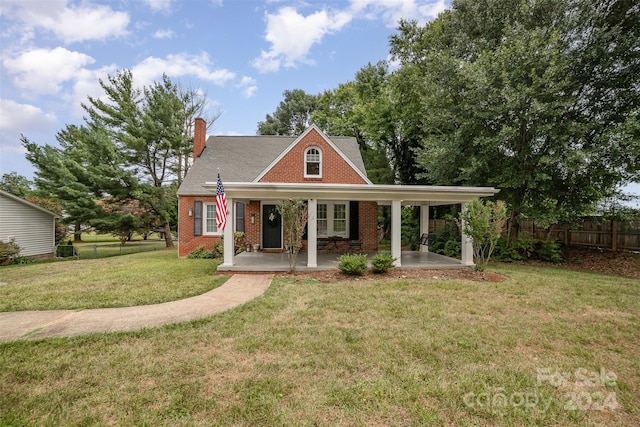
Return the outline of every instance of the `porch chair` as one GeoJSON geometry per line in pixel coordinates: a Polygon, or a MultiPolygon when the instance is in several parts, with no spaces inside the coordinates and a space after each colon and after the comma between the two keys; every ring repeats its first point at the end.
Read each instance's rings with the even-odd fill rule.
{"type": "Polygon", "coordinates": [[[427,233],[423,233],[420,238],[420,245],[427,246],[429,245],[429,234],[427,233]]]}
{"type": "Polygon", "coordinates": [[[317,249],[319,250],[323,250],[327,248],[327,241],[317,241],[317,249]]]}

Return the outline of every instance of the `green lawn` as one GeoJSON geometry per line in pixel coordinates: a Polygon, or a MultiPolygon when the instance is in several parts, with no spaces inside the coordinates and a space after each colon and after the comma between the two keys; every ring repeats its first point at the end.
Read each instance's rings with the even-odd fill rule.
{"type": "Polygon", "coordinates": [[[349,281],[328,284],[277,278],[265,295],[240,307],[208,319],[131,333],[98,334],[84,337],[0,344],[0,425],[240,425],[357,425],[514,425],[610,425],[635,426],[640,424],[640,280],[536,267],[503,265],[496,268],[509,278],[501,283],[435,280],[349,281]]]}
{"type": "Polygon", "coordinates": [[[175,300],[201,294],[220,285],[226,280],[227,276],[215,275],[219,261],[210,260],[178,259],[176,250],[163,250],[95,260],[72,260],[0,267],[0,282],[7,284],[0,287],[0,311],[72,309],[115,307],[150,304],[175,300]]]}

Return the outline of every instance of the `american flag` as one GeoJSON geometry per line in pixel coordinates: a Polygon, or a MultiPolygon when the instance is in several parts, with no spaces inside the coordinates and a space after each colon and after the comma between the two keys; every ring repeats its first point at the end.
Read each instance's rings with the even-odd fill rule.
{"type": "Polygon", "coordinates": [[[226,225],[227,213],[228,215],[227,202],[223,185],[219,173],[217,179],[216,204],[216,218],[217,228],[220,230],[224,230],[226,225]]]}

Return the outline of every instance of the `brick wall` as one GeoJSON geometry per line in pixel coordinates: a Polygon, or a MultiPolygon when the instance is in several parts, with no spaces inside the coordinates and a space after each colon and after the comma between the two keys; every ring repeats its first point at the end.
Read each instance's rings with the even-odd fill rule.
{"type": "Polygon", "coordinates": [[[260,201],[253,201],[253,200],[245,204],[245,237],[246,241],[252,245],[257,244],[261,244],[261,233],[260,235],[261,227],[261,222],[260,201]],[[251,214],[255,215],[255,223],[251,225],[251,214]]]}
{"type": "Polygon", "coordinates": [[[360,238],[363,244],[363,250],[370,251],[377,251],[378,247],[378,235],[377,231],[378,219],[378,208],[376,202],[367,202],[361,201],[359,204],[359,228],[360,238]]]}
{"type": "Polygon", "coordinates": [[[363,179],[326,141],[314,128],[275,165],[270,169],[260,181],[263,182],[280,182],[301,183],[308,182],[360,184],[366,183],[363,179]],[[322,178],[304,178],[304,172],[305,163],[304,160],[305,150],[311,146],[319,147],[322,152],[322,178]]]}
{"type": "Polygon", "coordinates": [[[179,222],[178,233],[178,253],[179,257],[187,256],[190,252],[197,248],[201,245],[205,246],[207,250],[212,250],[215,244],[221,241],[220,236],[194,236],[194,217],[188,215],[189,208],[193,208],[195,200],[198,200],[204,203],[215,203],[215,196],[211,197],[195,196],[182,196],[179,198],[178,213],[179,222]]]}

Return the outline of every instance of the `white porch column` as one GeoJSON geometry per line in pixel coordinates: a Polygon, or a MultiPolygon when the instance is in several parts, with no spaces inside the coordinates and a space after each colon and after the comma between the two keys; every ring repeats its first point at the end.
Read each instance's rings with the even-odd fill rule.
{"type": "Polygon", "coordinates": [[[393,262],[395,266],[400,267],[401,265],[401,200],[392,200],[391,209],[391,256],[397,259],[393,262]]]}
{"type": "Polygon", "coordinates": [[[307,267],[316,268],[317,266],[317,199],[308,199],[308,212],[307,235],[307,267]]]}
{"type": "MultiPolygon", "coordinates": [[[[471,237],[466,235],[464,232],[464,220],[462,220],[461,225],[462,230],[461,241],[461,262],[463,265],[472,266],[474,265],[473,254],[473,243],[471,237]]],[[[465,211],[466,207],[466,203],[461,203],[461,210],[465,211]]]]}
{"type": "Polygon", "coordinates": [[[234,202],[232,198],[227,198],[228,214],[226,224],[224,231],[223,247],[224,249],[224,259],[223,266],[232,266],[234,263],[235,248],[234,247],[234,235],[235,215],[234,202]]]}
{"type": "MultiPolygon", "coordinates": [[[[420,205],[420,235],[429,233],[429,202],[425,202],[427,203],[420,205]]],[[[420,245],[420,252],[429,252],[429,248],[428,245],[420,245]]]]}

